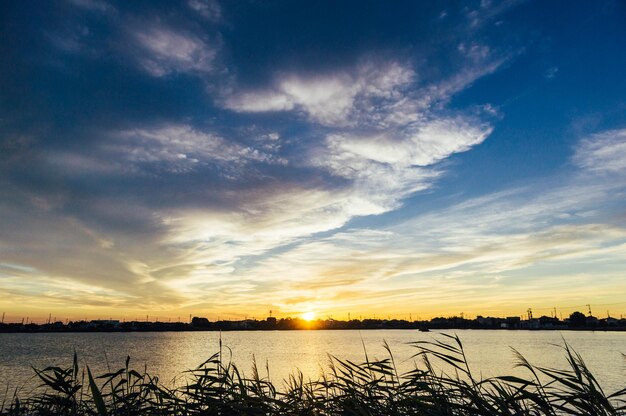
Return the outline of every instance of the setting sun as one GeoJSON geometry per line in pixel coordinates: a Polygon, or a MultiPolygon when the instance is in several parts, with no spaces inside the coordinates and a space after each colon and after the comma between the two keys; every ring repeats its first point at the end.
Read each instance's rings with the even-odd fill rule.
{"type": "Polygon", "coordinates": [[[302,314],[302,319],[303,319],[307,321],[311,321],[315,319],[315,313],[316,312],[310,311],[302,314]]]}

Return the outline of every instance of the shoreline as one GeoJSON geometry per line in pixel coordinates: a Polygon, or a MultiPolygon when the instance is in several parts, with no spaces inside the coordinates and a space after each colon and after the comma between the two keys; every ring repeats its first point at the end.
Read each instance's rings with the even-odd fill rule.
{"type": "Polygon", "coordinates": [[[429,331],[421,331],[416,328],[302,328],[280,329],[200,329],[196,328],[192,329],[137,329],[133,330],[117,329],[105,329],[83,330],[74,329],[58,330],[36,330],[32,331],[24,330],[0,330],[0,334],[14,334],[18,333],[25,334],[58,333],[62,334],[93,333],[119,333],[172,332],[276,332],[299,331],[359,331],[363,330],[370,331],[401,330],[405,331],[432,332],[449,330],[468,331],[492,331],[515,332],[551,332],[555,331],[580,332],[626,332],[626,328],[622,327],[614,328],[540,328],[536,329],[526,328],[451,328],[430,328],[429,331]]]}

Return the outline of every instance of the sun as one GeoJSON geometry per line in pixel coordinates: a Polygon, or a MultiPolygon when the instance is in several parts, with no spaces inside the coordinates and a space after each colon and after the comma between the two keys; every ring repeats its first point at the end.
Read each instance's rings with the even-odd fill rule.
{"type": "Polygon", "coordinates": [[[306,312],[301,315],[303,319],[307,321],[311,321],[315,319],[315,312],[311,311],[307,312],[306,312]]]}

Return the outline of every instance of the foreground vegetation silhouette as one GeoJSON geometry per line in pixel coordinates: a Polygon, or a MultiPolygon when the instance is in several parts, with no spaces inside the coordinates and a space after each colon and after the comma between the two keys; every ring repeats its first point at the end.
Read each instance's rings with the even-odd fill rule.
{"type": "Polygon", "coordinates": [[[8,394],[0,405],[0,415],[300,415],[598,415],[626,415],[626,388],[610,394],[605,393],[580,356],[564,342],[563,349],[569,368],[555,369],[534,366],[515,350],[517,365],[527,370],[528,377],[505,376],[486,379],[477,378],[468,365],[461,340],[456,336],[441,334],[431,341],[414,342],[416,364],[413,370],[399,375],[391,349],[385,344],[389,357],[382,360],[370,360],[365,350],[365,362],[360,364],[330,356],[330,369],[317,381],[307,381],[300,372],[291,376],[280,389],[267,378],[261,376],[255,362],[250,377],[246,377],[232,361],[224,362],[220,353],[214,355],[197,368],[186,373],[187,383],[180,387],[169,387],[161,383],[157,377],[131,369],[129,357],[124,368],[95,377],[88,368],[80,370],[76,353],[71,368],[50,367],[34,372],[44,385],[23,399],[18,393],[8,394]]]}

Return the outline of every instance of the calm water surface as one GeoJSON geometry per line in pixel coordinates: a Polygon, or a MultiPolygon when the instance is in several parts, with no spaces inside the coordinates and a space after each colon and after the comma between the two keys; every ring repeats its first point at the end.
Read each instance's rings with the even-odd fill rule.
{"type": "MultiPolygon", "coordinates": [[[[127,355],[131,355],[131,365],[140,370],[145,366],[151,374],[158,374],[161,380],[170,383],[185,370],[194,368],[219,349],[219,332],[187,332],[135,333],[19,334],[0,334],[0,388],[25,386],[26,391],[32,387],[32,367],[41,368],[51,365],[70,366],[74,348],[83,362],[99,373],[105,372],[107,359],[112,370],[122,368],[127,355]]],[[[406,344],[414,341],[431,339],[436,336],[436,332],[424,333],[412,330],[328,331],[313,331],[223,332],[223,345],[231,349],[233,361],[249,375],[253,358],[257,361],[261,375],[265,375],[265,362],[269,365],[271,380],[279,384],[298,368],[307,377],[317,379],[321,369],[328,369],[328,354],[358,362],[364,361],[362,338],[370,358],[386,358],[383,341],[390,345],[401,371],[413,369],[415,348],[406,344]]],[[[514,357],[511,346],[521,352],[533,364],[563,368],[566,364],[562,349],[551,344],[562,344],[562,337],[581,355],[606,390],[612,391],[625,387],[626,363],[622,353],[626,353],[626,333],[612,332],[592,332],[455,330],[439,332],[458,334],[464,344],[473,371],[486,377],[498,375],[525,375],[521,369],[514,369],[514,357]]]]}

